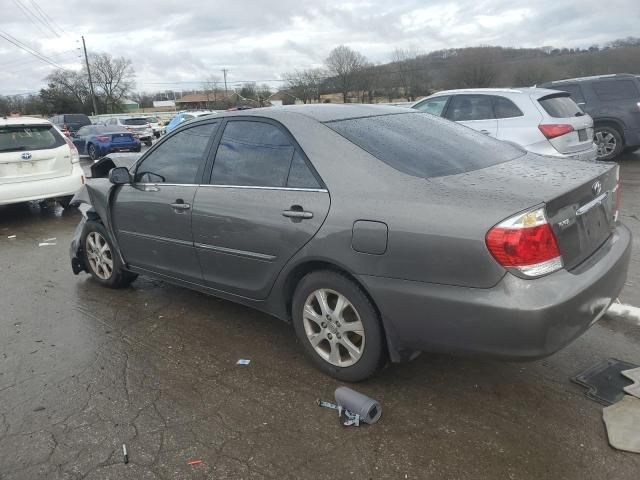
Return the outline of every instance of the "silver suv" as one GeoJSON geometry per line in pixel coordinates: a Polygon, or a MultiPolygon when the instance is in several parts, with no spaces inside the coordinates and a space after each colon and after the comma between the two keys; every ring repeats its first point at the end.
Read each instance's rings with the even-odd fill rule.
{"type": "Polygon", "coordinates": [[[588,161],[595,161],[597,156],[597,148],[593,141],[594,134],[592,118],[581,110],[566,92],[537,88],[522,88],[520,89],[470,89],[441,91],[414,104],[412,108],[458,122],[494,138],[516,144],[532,152],[547,156],[571,158],[588,161]]]}

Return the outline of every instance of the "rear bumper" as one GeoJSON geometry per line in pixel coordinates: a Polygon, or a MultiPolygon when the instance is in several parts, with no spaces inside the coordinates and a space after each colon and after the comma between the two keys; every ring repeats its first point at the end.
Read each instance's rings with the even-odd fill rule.
{"type": "Polygon", "coordinates": [[[116,144],[102,145],[98,146],[98,152],[100,156],[104,156],[114,152],[127,151],[133,151],[138,150],[142,147],[140,142],[131,142],[129,143],[116,144]]]}
{"type": "Polygon", "coordinates": [[[600,318],[622,289],[626,279],[631,250],[631,232],[623,225],[619,225],[606,243],[579,267],[571,271],[562,270],[536,280],[523,280],[508,273],[495,287],[488,289],[467,288],[361,275],[361,280],[372,296],[381,312],[392,349],[399,352],[417,350],[482,354],[511,359],[535,359],[550,355],[568,344],[583,333],[600,318]]]}
{"type": "Polygon", "coordinates": [[[74,195],[83,185],[83,171],[79,163],[74,163],[71,174],[67,176],[41,180],[20,182],[3,185],[0,188],[0,205],[18,203],[30,201],[74,195]]]}
{"type": "Polygon", "coordinates": [[[597,157],[597,146],[593,142],[590,147],[586,149],[566,154],[559,153],[548,141],[545,141],[523,147],[530,151],[542,155],[551,157],[567,159],[572,159],[584,161],[596,161],[597,157]]]}

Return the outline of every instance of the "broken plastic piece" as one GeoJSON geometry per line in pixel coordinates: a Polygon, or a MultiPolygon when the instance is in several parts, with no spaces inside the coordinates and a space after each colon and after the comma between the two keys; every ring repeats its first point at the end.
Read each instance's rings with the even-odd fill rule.
{"type": "Polygon", "coordinates": [[[603,409],[603,419],[606,426],[608,438],[610,445],[617,449],[631,452],[640,453],[640,399],[627,395],[619,402],[603,409]]]}
{"type": "Polygon", "coordinates": [[[634,384],[624,387],[624,391],[629,394],[634,396],[640,399],[640,368],[634,368],[636,369],[626,370],[621,372],[622,376],[623,375],[634,382],[634,384]]]}
{"type": "Polygon", "coordinates": [[[192,460],[187,462],[188,465],[198,465],[203,463],[203,461],[198,459],[199,460],[192,460]]]}
{"type": "Polygon", "coordinates": [[[236,364],[239,365],[249,365],[251,361],[250,359],[239,359],[236,364]]]}
{"type": "Polygon", "coordinates": [[[16,235],[10,235],[6,238],[11,239],[17,238],[16,237],[16,235]]]}

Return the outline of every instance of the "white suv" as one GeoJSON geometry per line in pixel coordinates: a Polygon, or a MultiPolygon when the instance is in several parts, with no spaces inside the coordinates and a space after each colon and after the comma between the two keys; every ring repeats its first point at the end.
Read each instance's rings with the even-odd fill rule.
{"type": "Polygon", "coordinates": [[[546,156],[565,157],[595,162],[597,155],[597,148],[593,141],[594,136],[593,119],[582,111],[566,92],[537,88],[522,88],[520,89],[472,89],[441,91],[412,105],[414,109],[443,117],[462,124],[498,139],[519,145],[527,150],[546,156]]]}
{"type": "Polygon", "coordinates": [[[0,205],[47,199],[56,199],[66,209],[74,194],[84,183],[83,171],[80,165],[78,151],[71,141],[67,138],[51,123],[42,119],[26,117],[0,117],[0,205]]]}

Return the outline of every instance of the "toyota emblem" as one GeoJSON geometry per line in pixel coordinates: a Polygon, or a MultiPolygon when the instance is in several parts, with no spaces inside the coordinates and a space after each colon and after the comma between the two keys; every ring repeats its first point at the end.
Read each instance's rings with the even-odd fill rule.
{"type": "Polygon", "coordinates": [[[29,152],[25,152],[21,154],[21,158],[24,160],[30,160],[32,158],[32,154],[29,152]]]}
{"type": "Polygon", "coordinates": [[[595,196],[597,196],[601,193],[602,187],[602,185],[600,181],[596,181],[592,186],[592,190],[595,196]]]}

